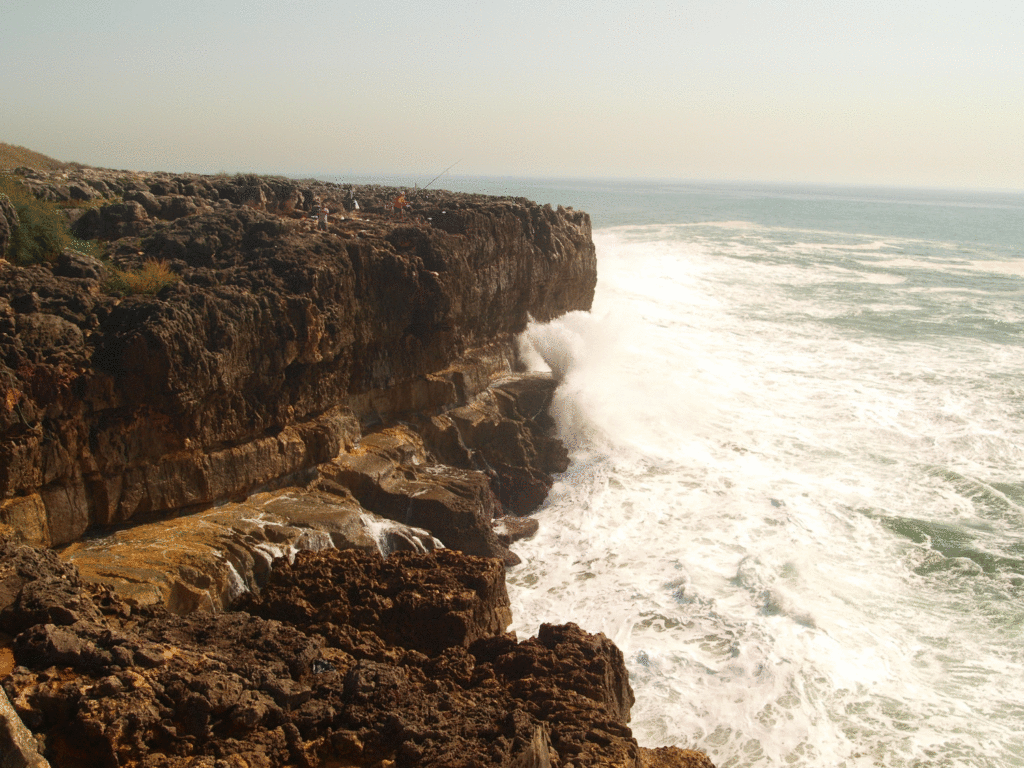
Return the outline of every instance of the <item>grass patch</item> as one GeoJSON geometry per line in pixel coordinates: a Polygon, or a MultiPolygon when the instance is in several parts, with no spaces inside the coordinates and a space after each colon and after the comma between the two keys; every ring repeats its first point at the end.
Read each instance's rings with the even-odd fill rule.
{"type": "Polygon", "coordinates": [[[106,292],[124,296],[143,294],[155,295],[166,286],[171,285],[179,280],[179,276],[170,269],[166,262],[151,258],[146,260],[139,270],[123,270],[110,266],[109,273],[103,287],[106,292]]]}
{"type": "MultiPolygon", "coordinates": [[[[6,195],[14,206],[18,216],[18,224],[13,228],[7,252],[1,255],[12,263],[22,266],[54,261],[64,249],[70,248],[89,255],[100,257],[103,248],[96,242],[80,240],[72,235],[67,218],[61,211],[69,205],[39,199],[15,177],[0,172],[0,195],[6,195]]],[[[84,202],[86,206],[95,207],[109,201],[99,200],[84,202]]]]}
{"type": "Polygon", "coordinates": [[[0,142],[0,169],[9,170],[19,167],[28,167],[38,170],[59,170],[78,165],[60,161],[21,146],[0,142]]]}
{"type": "Polygon", "coordinates": [[[55,260],[64,248],[77,244],[70,232],[67,220],[56,204],[38,199],[22,184],[10,175],[0,173],[0,194],[5,194],[14,206],[18,216],[18,224],[13,230],[5,258],[13,263],[23,266],[55,260]]]}

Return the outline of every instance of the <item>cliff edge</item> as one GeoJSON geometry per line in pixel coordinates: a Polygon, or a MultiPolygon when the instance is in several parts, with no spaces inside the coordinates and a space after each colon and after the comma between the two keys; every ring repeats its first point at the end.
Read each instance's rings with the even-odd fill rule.
{"type": "Polygon", "coordinates": [[[108,264],[68,249],[53,262],[23,267],[0,261],[0,521],[10,524],[29,542],[51,547],[74,541],[89,529],[126,523],[145,513],[165,513],[236,498],[311,470],[354,445],[367,429],[413,414],[427,418],[472,401],[494,377],[515,367],[514,337],[532,316],[542,320],[591,305],[597,265],[587,214],[516,200],[426,190],[412,196],[412,208],[400,216],[385,208],[393,190],[246,177],[177,176],[79,169],[49,172],[22,171],[22,181],[37,197],[62,203],[78,236],[103,241],[108,264]],[[157,294],[113,295],[108,288],[111,267],[129,275],[157,262],[173,277],[157,294]],[[326,231],[318,231],[309,215],[321,203],[333,212],[326,231]]]}
{"type": "MultiPolygon", "coordinates": [[[[507,544],[537,528],[530,518],[568,459],[545,414],[556,384],[549,376],[517,372],[515,337],[527,323],[590,307],[597,277],[588,215],[528,201],[420,190],[404,212],[389,206],[397,190],[263,178],[131,173],[74,167],[46,172],[19,169],[16,175],[35,198],[59,206],[77,237],[103,243],[103,261],[70,247],[39,264],[0,263],[0,745],[5,765],[117,766],[506,766],[510,768],[714,768],[704,754],[673,748],[641,749],[627,725],[634,698],[621,652],[606,638],[569,625],[543,626],[537,638],[521,641],[506,632],[511,616],[502,566],[516,561],[507,544]],[[311,216],[321,206],[332,212],[323,230],[311,216]]],[[[0,205],[0,234],[24,225],[9,205],[0,205]]]]}

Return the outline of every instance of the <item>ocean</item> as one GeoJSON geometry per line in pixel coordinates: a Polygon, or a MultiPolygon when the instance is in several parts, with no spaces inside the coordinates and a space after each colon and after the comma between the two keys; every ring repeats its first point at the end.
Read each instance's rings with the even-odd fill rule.
{"type": "Polygon", "coordinates": [[[1024,194],[767,185],[444,178],[443,188],[520,196],[586,210],[592,215],[600,275],[593,309],[529,327],[520,340],[524,355],[536,369],[551,368],[561,380],[551,409],[572,461],[537,514],[541,531],[513,547],[524,561],[507,572],[516,633],[533,635],[542,622],[570,622],[611,637],[624,652],[636,696],[631,725],[640,745],[700,748],[719,766],[1024,766],[1024,194]]]}

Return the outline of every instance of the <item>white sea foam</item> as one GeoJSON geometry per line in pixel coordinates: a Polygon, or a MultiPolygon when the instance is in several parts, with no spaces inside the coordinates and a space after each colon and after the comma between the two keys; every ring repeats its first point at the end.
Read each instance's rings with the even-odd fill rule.
{"type": "MultiPolygon", "coordinates": [[[[555,485],[535,537],[514,547],[525,562],[508,573],[517,631],[530,635],[545,621],[571,621],[615,639],[626,655],[637,697],[631,725],[642,744],[694,746],[708,751],[719,766],[1023,765],[1023,649],[1017,633],[1024,619],[1024,482],[1024,427],[1016,348],[942,324],[949,304],[923,304],[921,287],[888,269],[905,269],[911,262],[879,264],[877,248],[865,249],[864,263],[832,264],[849,250],[807,249],[753,228],[722,228],[717,240],[701,228],[597,231],[600,282],[594,309],[528,328],[528,343],[562,380],[552,410],[573,461],[555,485]],[[922,323],[920,333],[901,332],[911,320],[922,323]]],[[[1003,297],[986,306],[967,284],[955,289],[961,312],[1014,313],[1003,297]]],[[[941,284],[946,257],[923,254],[911,264],[941,284]]]]}

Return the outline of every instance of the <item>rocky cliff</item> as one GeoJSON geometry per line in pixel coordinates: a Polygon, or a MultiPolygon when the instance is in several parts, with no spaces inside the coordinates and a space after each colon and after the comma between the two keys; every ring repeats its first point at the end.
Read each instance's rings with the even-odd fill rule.
{"type": "Polygon", "coordinates": [[[471,402],[495,375],[514,367],[513,339],[531,316],[542,319],[589,306],[597,276],[589,220],[585,213],[541,206],[522,200],[421,191],[404,217],[384,211],[392,191],[248,177],[197,177],[80,170],[50,173],[25,172],[24,181],[39,197],[64,201],[78,236],[103,240],[112,265],[128,273],[158,259],[175,279],[156,295],[112,296],[103,286],[109,267],[69,250],[54,263],[25,267],[0,262],[0,515],[29,541],[50,546],[73,542],[89,529],[125,523],[144,513],[160,513],[228,500],[306,472],[353,446],[367,427],[414,415],[425,419],[471,402]],[[326,232],[316,231],[307,214],[320,201],[335,212],[326,232]]]}
{"type": "MultiPolygon", "coordinates": [[[[513,199],[420,190],[402,215],[388,207],[396,190],[255,177],[209,177],[74,169],[17,174],[36,197],[61,205],[77,237],[103,242],[104,261],[69,248],[50,262],[22,267],[0,260],[0,745],[4,765],[119,766],[443,766],[708,768],[707,756],[673,748],[641,750],[627,727],[633,695],[620,651],[607,639],[570,626],[546,625],[537,638],[521,642],[511,634],[503,565],[517,561],[507,544],[537,528],[530,517],[568,461],[545,413],[556,383],[548,376],[517,373],[515,337],[529,321],[589,307],[597,278],[587,214],[513,199]],[[325,232],[316,228],[309,214],[320,205],[333,211],[325,232]],[[155,290],[127,289],[147,271],[161,279],[155,290]]],[[[11,207],[0,205],[0,234],[20,226],[11,207]]]]}

